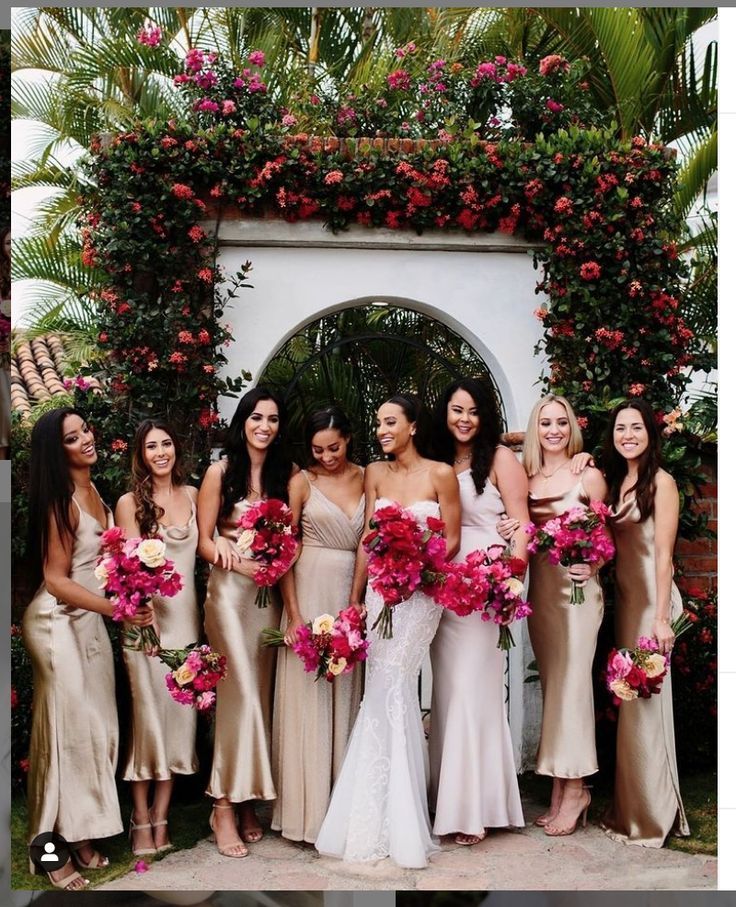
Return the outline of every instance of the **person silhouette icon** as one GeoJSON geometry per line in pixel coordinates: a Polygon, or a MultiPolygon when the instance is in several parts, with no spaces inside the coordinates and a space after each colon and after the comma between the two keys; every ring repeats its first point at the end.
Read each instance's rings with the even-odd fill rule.
{"type": "Polygon", "coordinates": [[[45,853],[40,857],[40,861],[45,863],[49,862],[56,863],[60,862],[59,856],[56,852],[55,844],[51,841],[49,841],[44,844],[44,849],[45,853]]]}

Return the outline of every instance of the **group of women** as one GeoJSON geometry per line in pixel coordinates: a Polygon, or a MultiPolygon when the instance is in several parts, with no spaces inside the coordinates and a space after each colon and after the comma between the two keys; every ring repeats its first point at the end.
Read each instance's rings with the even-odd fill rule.
{"type": "MultiPolygon", "coordinates": [[[[385,458],[362,468],[351,459],[351,426],[338,406],[320,410],[305,420],[306,469],[296,467],[286,451],[284,403],[267,388],[255,387],[241,398],[226,436],[222,458],[210,466],[198,491],[184,483],[180,445],[171,427],[149,419],[139,426],[134,440],[132,488],[117,504],[114,519],[129,535],[160,535],[185,582],[178,596],[141,609],[133,624],[157,626],[163,647],[183,647],[200,637],[194,578],[196,553],[210,564],[203,627],[210,646],[228,657],[228,675],[218,684],[212,766],[206,793],[212,800],[210,823],[218,851],[239,859],[263,836],[255,805],[274,800],[271,828],[289,839],[314,843],[320,853],[360,862],[390,857],[404,867],[425,867],[440,835],[453,834],[458,844],[476,844],[493,828],[524,825],[504,696],[504,660],[495,623],[449,613],[420,591],[394,609],[392,639],[380,638],[371,628],[384,602],[367,584],[367,561],[361,542],[375,508],[392,501],[405,506],[422,525],[430,516],[443,518],[448,557],[461,560],[471,551],[508,540],[519,558],[527,559],[525,527],[597,498],[611,502],[617,555],[616,643],[632,647],[640,635],[653,635],[664,653],[673,647],[672,620],[682,605],[672,581],[672,553],[677,528],[678,496],[673,479],[659,467],[658,431],[651,409],[639,399],[626,402],[611,413],[602,472],[589,463],[574,414],[564,397],[544,397],[531,413],[521,462],[501,442],[501,422],[495,398],[481,381],[465,378],[447,387],[429,426],[416,397],[394,395],[376,411],[376,435],[385,458]],[[265,497],[287,501],[300,528],[300,550],[267,608],[256,607],[255,566],[237,547],[239,516],[265,497]],[[291,649],[299,626],[322,613],[336,613],[350,602],[365,611],[370,646],[366,669],[316,684],[291,649]],[[416,681],[426,655],[432,662],[433,685],[428,772],[416,681]],[[276,651],[261,645],[261,630],[281,624],[287,646],[276,651]]],[[[114,521],[90,479],[97,456],[93,436],[82,414],[64,407],[40,417],[31,435],[30,542],[40,586],[24,617],[24,634],[34,668],[34,705],[29,778],[30,837],[53,829],[70,842],[71,863],[49,876],[54,884],[74,891],[88,884],[80,873],[108,863],[90,843],[123,830],[115,782],[118,742],[112,655],[103,617],[113,613],[94,576],[100,535],[114,521]]],[[[591,801],[584,779],[597,772],[591,670],[603,605],[596,565],[553,566],[537,554],[530,562],[530,635],[541,678],[544,709],[536,772],[553,778],[549,808],[534,820],[549,836],[573,833],[591,801]],[[586,582],[586,603],[569,605],[571,581],[586,582]]],[[[156,853],[170,847],[167,820],[175,775],[196,773],[195,714],[169,699],[160,662],[142,651],[125,650],[133,711],[122,777],[131,782],[133,807],[128,834],[134,854],[156,853]]],[[[622,841],[660,847],[669,833],[688,834],[676,771],[669,677],[660,696],[622,706],[618,733],[615,795],[603,827],[622,841]]]]}

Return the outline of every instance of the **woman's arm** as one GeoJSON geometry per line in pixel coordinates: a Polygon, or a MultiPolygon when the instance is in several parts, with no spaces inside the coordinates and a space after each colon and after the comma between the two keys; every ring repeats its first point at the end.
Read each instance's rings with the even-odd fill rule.
{"type": "Polygon", "coordinates": [[[140,529],[136,519],[136,508],[134,494],[128,493],[119,498],[114,514],[115,524],[119,527],[123,529],[127,538],[140,537],[140,529]]]}
{"type": "Polygon", "coordinates": [[[383,464],[379,462],[367,465],[364,474],[365,513],[364,530],[357,547],[353,579],[348,603],[362,607],[367,581],[367,556],[363,546],[363,541],[371,530],[369,525],[374,511],[377,494],[377,480],[383,464]]]}
{"type": "Polygon", "coordinates": [[[504,447],[499,447],[494,457],[490,481],[498,488],[506,515],[518,524],[510,538],[514,555],[527,563],[528,557],[527,549],[528,537],[524,527],[529,523],[528,500],[528,479],[524,468],[512,451],[504,447]]]}
{"type": "Polygon", "coordinates": [[[454,471],[449,465],[442,463],[436,463],[432,469],[433,478],[440,508],[441,517],[445,524],[446,556],[449,561],[456,554],[460,547],[461,535],[461,508],[458,479],[454,471]]]}
{"type": "MultiPolygon", "coordinates": [[[[298,629],[305,621],[301,615],[297,598],[294,571],[294,566],[300,555],[302,546],[300,541],[293,563],[278,583],[287,613],[287,627],[285,633],[285,643],[290,646],[296,641],[296,633],[298,629]]],[[[295,526],[299,526],[304,505],[309,494],[309,490],[306,479],[300,471],[292,475],[288,485],[289,501],[289,507],[292,512],[295,526]]]]}
{"type": "MultiPolygon", "coordinates": [[[[53,515],[49,520],[49,548],[43,571],[46,587],[50,594],[64,604],[98,613],[111,618],[114,611],[114,601],[90,591],[71,578],[73,539],[66,534],[61,533],[53,515]]],[[[129,622],[137,626],[149,626],[153,619],[152,608],[143,608],[129,622]]],[[[72,513],[72,526],[76,528],[78,520],[77,513],[72,513]]]]}
{"type": "Polygon", "coordinates": [[[677,533],[679,517],[679,494],[674,478],[660,469],[655,477],[654,512],[654,531],[656,606],[653,634],[659,645],[659,649],[662,654],[671,651],[675,638],[671,626],[671,603],[673,572],[673,564],[672,559],[677,533]]]}

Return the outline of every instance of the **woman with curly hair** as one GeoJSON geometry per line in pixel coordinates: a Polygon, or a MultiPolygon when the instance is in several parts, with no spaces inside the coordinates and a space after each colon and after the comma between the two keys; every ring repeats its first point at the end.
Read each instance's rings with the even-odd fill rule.
{"type": "MultiPolygon", "coordinates": [[[[119,499],[115,514],[116,523],[131,537],[161,537],[166,545],[166,554],[183,578],[182,590],[171,598],[155,597],[153,604],[162,648],[182,648],[197,642],[200,630],[195,585],[195,566],[198,537],[196,518],[197,489],[185,483],[180,442],[174,430],[163,420],[146,419],[137,428],[133,442],[132,463],[132,490],[119,499]]],[[[193,774],[199,768],[195,751],[196,711],[183,708],[171,698],[164,682],[168,668],[158,659],[142,651],[124,648],[123,656],[131,687],[131,723],[123,779],[131,782],[133,809],[130,821],[131,849],[136,856],[169,850],[168,815],[175,774],[193,774]]]]}

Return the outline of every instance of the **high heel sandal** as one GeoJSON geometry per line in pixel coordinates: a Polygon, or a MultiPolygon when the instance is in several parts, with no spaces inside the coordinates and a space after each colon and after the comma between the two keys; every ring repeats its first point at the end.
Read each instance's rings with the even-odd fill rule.
{"type": "Polygon", "coordinates": [[[578,822],[582,817],[582,827],[585,828],[587,824],[587,814],[592,798],[587,788],[582,788],[587,797],[585,804],[581,808],[575,818],[572,825],[564,828],[558,827],[550,824],[545,827],[545,834],[549,836],[565,836],[573,834],[577,830],[578,822]]]}
{"type": "MultiPolygon", "coordinates": [[[[78,871],[74,870],[69,874],[58,880],[52,878],[51,872],[40,872],[37,868],[29,856],[29,870],[30,874],[35,876],[41,874],[45,875],[51,885],[58,889],[67,891],[68,890],[75,891],[84,889],[80,888],[71,888],[69,887],[80,879],[85,887],[89,885],[89,880],[82,877],[78,871]]],[[[65,866],[69,865],[68,861],[65,866]]]]}
{"type": "Polygon", "coordinates": [[[141,829],[152,828],[150,821],[148,823],[138,824],[134,823],[133,814],[131,814],[129,830],[129,838],[133,855],[137,856],[150,855],[154,854],[157,852],[155,847],[151,848],[135,848],[133,845],[133,832],[141,829]]]}
{"type": "Polygon", "coordinates": [[[457,834],[454,840],[459,845],[468,846],[472,846],[479,843],[485,839],[487,835],[487,831],[485,828],[482,833],[479,835],[460,833],[457,834]],[[464,839],[471,839],[469,840],[462,840],[464,839]]]}
{"type": "Polygon", "coordinates": [[[256,843],[262,840],[264,833],[255,815],[255,811],[252,807],[251,811],[256,822],[255,826],[239,825],[238,830],[241,837],[248,843],[256,843]]]}
{"type": "Polygon", "coordinates": [[[81,841],[70,845],[70,849],[71,857],[77,867],[85,871],[105,868],[110,865],[109,858],[92,849],[92,856],[88,862],[84,861],[79,854],[79,850],[86,845],[90,845],[90,841],[81,841]]]}
{"type": "Polygon", "coordinates": [[[234,811],[233,804],[223,805],[213,804],[212,810],[209,819],[209,825],[212,832],[212,838],[220,854],[227,857],[238,858],[246,857],[249,852],[244,842],[239,838],[238,842],[234,842],[220,846],[217,840],[217,835],[214,826],[215,809],[229,809],[234,811]],[[239,848],[241,847],[245,848],[245,852],[232,852],[234,848],[239,848]]]}
{"type": "MultiPolygon", "coordinates": [[[[168,820],[166,819],[157,821],[153,821],[151,814],[149,809],[149,820],[150,820],[152,829],[158,827],[164,826],[168,826],[168,820]]],[[[164,844],[160,846],[156,846],[156,852],[158,853],[166,851],[172,848],[173,844],[169,841],[169,842],[164,844]]],[[[154,838],[154,845],[155,843],[155,836],[154,838]]]]}

